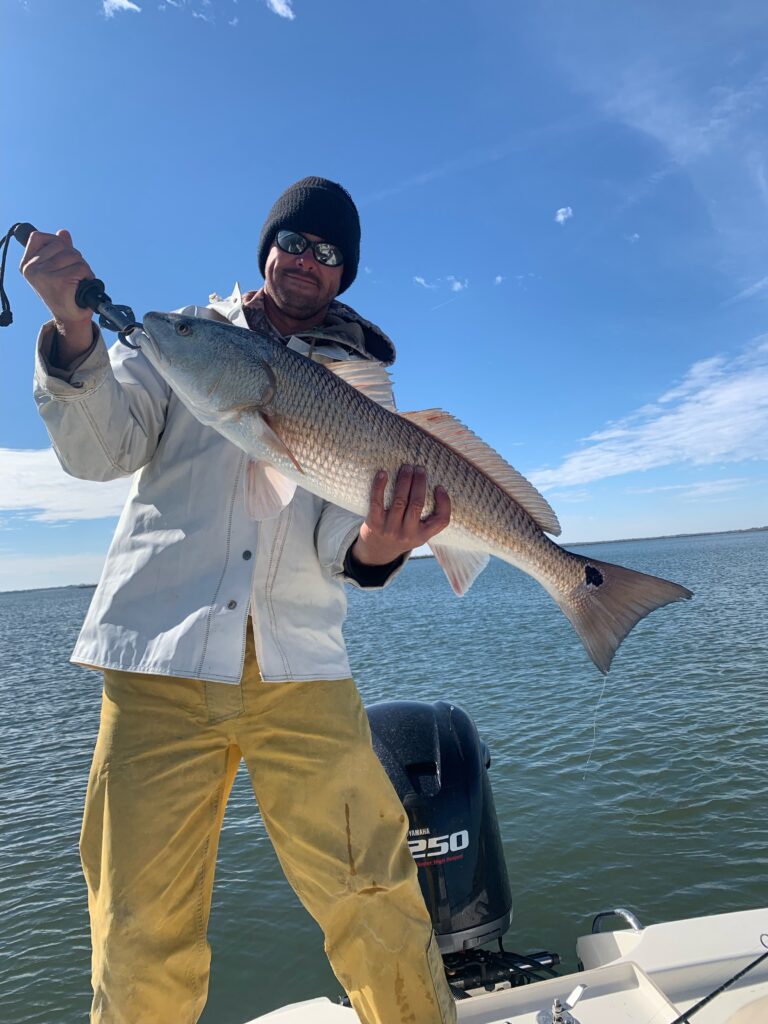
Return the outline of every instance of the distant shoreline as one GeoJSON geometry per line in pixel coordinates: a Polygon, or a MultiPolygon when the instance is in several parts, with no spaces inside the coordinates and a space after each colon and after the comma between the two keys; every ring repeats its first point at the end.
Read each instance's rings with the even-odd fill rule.
{"type": "MultiPolygon", "coordinates": [[[[628,543],[658,540],[677,539],[712,536],[735,535],[768,531],[768,526],[718,531],[686,532],[677,534],[624,538],[610,540],[570,542],[563,546],[567,548],[599,545],[628,543]]],[[[412,556],[411,560],[425,558],[435,558],[431,553],[412,556]]]]}
{"type": "Polygon", "coordinates": [[[719,531],[685,532],[677,534],[641,537],[625,538],[610,540],[574,542],[569,542],[568,547],[577,546],[587,546],[603,544],[630,543],[640,541],[675,539],[711,536],[734,535],[768,531],[768,526],[719,531]]]}
{"type": "MultiPolygon", "coordinates": [[[[611,540],[572,542],[568,543],[567,548],[599,545],[629,543],[656,540],[661,540],[744,534],[768,531],[768,526],[719,531],[707,531],[696,533],[681,533],[677,534],[642,537],[624,538],[611,540]]],[[[0,594],[9,594],[26,593],[65,589],[95,589],[97,583],[83,583],[79,584],[68,584],[45,587],[0,591],[0,594]]],[[[411,560],[432,559],[435,555],[429,554],[413,555],[411,560]]]]}

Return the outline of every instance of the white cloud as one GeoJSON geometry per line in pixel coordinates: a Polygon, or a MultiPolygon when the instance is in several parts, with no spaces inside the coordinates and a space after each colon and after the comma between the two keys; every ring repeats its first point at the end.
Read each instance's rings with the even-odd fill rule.
{"type": "Polygon", "coordinates": [[[635,232],[629,235],[625,236],[626,240],[631,244],[634,244],[638,242],[640,238],[639,234],[635,232]]]}
{"type": "Polygon", "coordinates": [[[504,281],[504,277],[501,275],[496,275],[494,279],[494,285],[499,285],[504,281]]]}
{"type": "Polygon", "coordinates": [[[720,85],[688,91],[688,79],[677,78],[666,68],[654,67],[643,61],[638,61],[624,68],[618,88],[603,96],[606,109],[631,126],[662,143],[678,164],[685,165],[704,157],[731,141],[735,130],[763,107],[768,78],[763,70],[747,83],[720,85]]]}
{"type": "Polygon", "coordinates": [[[768,288],[768,276],[764,276],[726,301],[723,305],[730,305],[735,303],[752,297],[768,288]]]}
{"type": "Polygon", "coordinates": [[[141,8],[130,0],[103,0],[103,12],[106,17],[112,17],[117,13],[123,11],[141,12],[141,8]]]}
{"type": "MultiPolygon", "coordinates": [[[[514,154],[525,152],[553,139],[558,139],[564,131],[573,131],[577,124],[572,114],[526,131],[516,131],[512,138],[498,142],[491,146],[464,152],[458,157],[453,157],[438,166],[411,176],[393,185],[387,186],[376,192],[361,197],[359,204],[364,206],[390,198],[415,187],[421,187],[441,178],[460,174],[465,175],[467,171],[509,158],[514,154]]],[[[591,123],[584,119],[584,125],[591,123]]]]}
{"type": "Polygon", "coordinates": [[[26,450],[0,448],[0,478],[4,482],[0,499],[0,512],[26,512],[31,520],[48,523],[66,521],[112,517],[120,514],[130,486],[130,479],[102,482],[78,481],[63,472],[52,449],[26,450]]]}
{"type": "Polygon", "coordinates": [[[732,359],[717,357],[694,364],[681,382],[667,391],[654,403],[642,408],[586,438],[581,448],[567,455],[559,467],[540,469],[529,476],[539,488],[582,486],[593,481],[664,466],[728,464],[751,460],[764,460],[768,451],[768,338],[761,338],[744,354],[732,359]]]}
{"type": "Polygon", "coordinates": [[[271,11],[280,16],[291,20],[295,20],[295,14],[292,9],[293,0],[266,0],[267,5],[271,11]]]}
{"type": "Polygon", "coordinates": [[[732,494],[735,490],[740,490],[754,482],[748,478],[727,478],[697,482],[666,485],[644,488],[629,488],[627,493],[634,494],[654,494],[668,492],[672,492],[686,500],[696,500],[732,494]]]}
{"type": "Polygon", "coordinates": [[[697,200],[717,240],[716,269],[735,278],[743,290],[729,301],[751,297],[743,283],[762,277],[768,258],[766,219],[768,215],[768,177],[766,173],[765,125],[768,106],[768,69],[764,61],[732,60],[743,48],[750,18],[754,19],[753,31],[758,32],[757,7],[746,18],[743,6],[735,16],[731,4],[713,8],[705,31],[692,33],[684,13],[661,15],[653,5],[634,5],[632,31],[624,20],[604,21],[599,31],[588,33],[574,18],[559,30],[568,34],[565,60],[580,90],[593,96],[606,115],[635,131],[655,148],[656,171],[632,185],[615,216],[647,197],[668,179],[681,179],[697,200]],[[578,61],[566,55],[579,53],[578,61]]]}
{"type": "Polygon", "coordinates": [[[468,289],[468,282],[467,278],[462,281],[451,275],[447,279],[450,286],[450,290],[453,292],[459,292],[468,289]]]}
{"type": "Polygon", "coordinates": [[[449,275],[445,278],[437,278],[434,282],[430,282],[424,277],[420,275],[412,277],[413,283],[429,290],[438,290],[446,283],[452,293],[458,293],[465,290],[469,287],[469,283],[468,279],[459,279],[453,275],[449,275]]]}
{"type": "Polygon", "coordinates": [[[556,212],[554,219],[556,222],[562,225],[568,220],[573,217],[573,211],[570,206],[559,208],[556,212]]]}

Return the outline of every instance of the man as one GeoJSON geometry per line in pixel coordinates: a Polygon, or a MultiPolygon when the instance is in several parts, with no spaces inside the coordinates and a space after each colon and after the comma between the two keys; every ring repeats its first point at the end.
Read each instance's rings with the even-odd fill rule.
{"type": "MultiPolygon", "coordinates": [[[[376,477],[365,521],[300,489],[280,516],[254,523],[244,501],[247,456],[220,435],[196,421],[140,352],[118,344],[108,353],[91,317],[73,301],[78,280],[95,276],[65,232],[31,234],[21,270],[54,315],[38,339],[35,396],[61,463],[74,476],[102,481],[133,473],[131,490],[72,660],[104,672],[101,724],[86,799],[80,850],[89,893],[93,954],[93,1024],[194,1024],[206,1003],[210,954],[206,934],[218,839],[228,795],[241,758],[246,762],[264,821],[289,882],[324,930],[327,956],[363,1024],[430,1024],[455,1020],[455,1011],[407,845],[404,811],[371,749],[368,723],[348,667],[341,630],[346,604],[342,586],[383,587],[396,575],[410,551],[446,526],[451,512],[447,494],[437,490],[435,512],[422,521],[426,478],[419,466],[400,469],[389,509],[384,507],[385,475],[376,477]]],[[[305,178],[279,196],[262,229],[258,254],[264,289],[184,310],[266,332],[316,359],[395,359],[388,337],[335,298],[353,282],[358,267],[360,228],[354,201],[342,187],[323,178],[305,178]]]]}

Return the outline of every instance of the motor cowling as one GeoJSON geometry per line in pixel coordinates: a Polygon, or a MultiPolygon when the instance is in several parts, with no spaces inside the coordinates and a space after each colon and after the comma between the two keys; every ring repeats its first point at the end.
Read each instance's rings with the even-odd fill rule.
{"type": "Polygon", "coordinates": [[[417,866],[420,883],[442,954],[472,948],[502,936],[510,925],[512,913],[511,894],[488,772],[491,757],[470,716],[458,706],[449,702],[386,701],[367,708],[375,750],[405,808],[409,822],[408,843],[417,866]]]}

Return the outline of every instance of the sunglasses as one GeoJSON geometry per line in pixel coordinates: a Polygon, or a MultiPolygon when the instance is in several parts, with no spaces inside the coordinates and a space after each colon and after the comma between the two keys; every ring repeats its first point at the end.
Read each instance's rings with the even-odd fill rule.
{"type": "Polygon", "coordinates": [[[343,262],[343,255],[341,249],[330,243],[322,241],[311,241],[301,234],[297,232],[286,230],[279,230],[276,237],[276,244],[282,251],[294,255],[302,254],[310,247],[316,261],[322,265],[331,267],[340,266],[343,262]]]}

